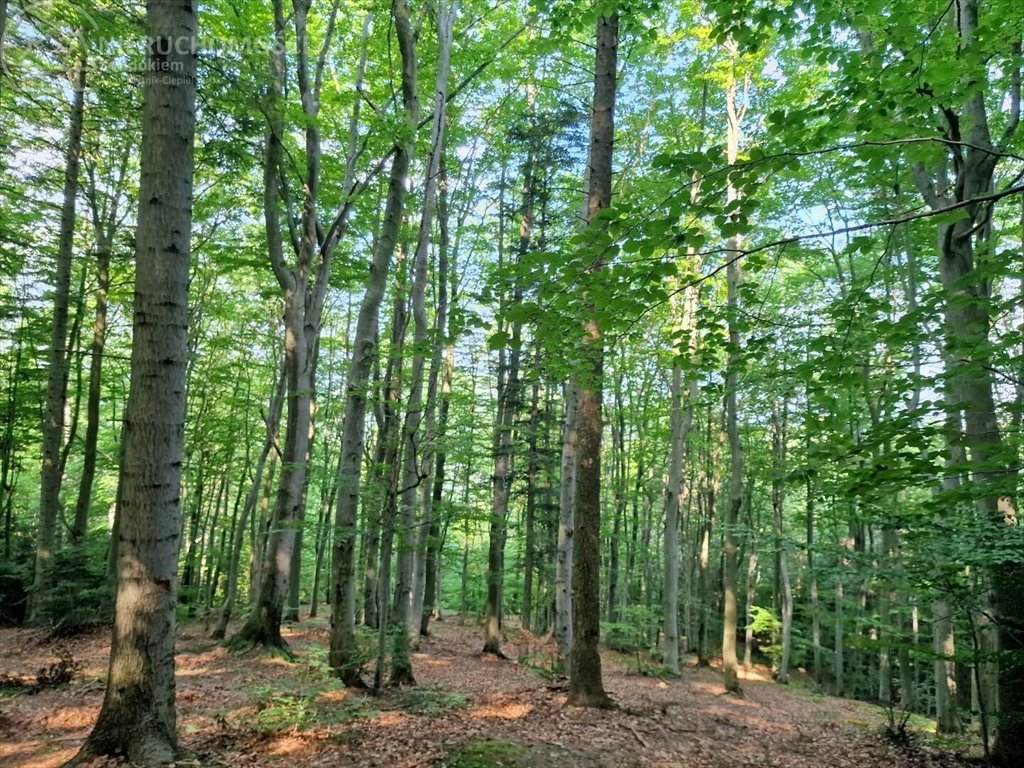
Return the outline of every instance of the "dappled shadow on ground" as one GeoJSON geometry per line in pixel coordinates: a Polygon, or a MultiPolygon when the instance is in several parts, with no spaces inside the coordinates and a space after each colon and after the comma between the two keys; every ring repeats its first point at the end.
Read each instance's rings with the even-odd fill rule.
{"type": "MultiPolygon", "coordinates": [[[[476,626],[451,619],[433,624],[434,635],[423,640],[413,658],[418,686],[377,697],[340,688],[324,667],[327,627],[323,620],[304,621],[284,633],[297,657],[295,663],[254,653],[231,654],[208,639],[201,625],[187,625],[179,635],[177,663],[178,678],[179,736],[186,764],[231,767],[303,766],[404,768],[439,766],[461,754],[474,756],[477,765],[499,764],[534,768],[707,767],[809,768],[887,765],[893,768],[951,768],[965,764],[956,756],[920,744],[909,753],[883,737],[884,712],[868,704],[815,695],[804,688],[775,686],[762,668],[745,675],[743,697],[725,696],[716,670],[687,668],[678,680],[639,676],[628,658],[605,653],[604,684],[619,708],[599,711],[566,707],[565,684],[514,660],[542,660],[553,650],[542,640],[511,627],[504,648],[511,661],[481,655],[482,634],[476,626]]],[[[74,755],[95,720],[103,694],[110,630],[99,629],[65,643],[81,666],[72,684],[36,694],[0,695],[0,764],[12,768],[55,768],[74,755]]],[[[0,629],[0,674],[26,675],[51,662],[58,649],[39,631],[0,629]]]]}

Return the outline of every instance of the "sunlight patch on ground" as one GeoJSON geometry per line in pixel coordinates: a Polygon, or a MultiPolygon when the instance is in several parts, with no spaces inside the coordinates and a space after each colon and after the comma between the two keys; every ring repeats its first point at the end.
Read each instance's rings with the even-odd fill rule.
{"type": "Polygon", "coordinates": [[[92,726],[98,716],[99,706],[87,706],[65,706],[44,717],[42,721],[49,729],[69,729],[88,728],[92,726]]]}
{"type": "Polygon", "coordinates": [[[294,662],[282,657],[276,656],[262,656],[257,663],[261,666],[271,666],[289,669],[294,668],[294,662]]]}
{"type": "Polygon", "coordinates": [[[283,757],[292,756],[304,751],[308,748],[307,739],[298,736],[288,735],[278,737],[271,742],[265,750],[266,754],[277,757],[283,757]]]}
{"type": "Polygon", "coordinates": [[[481,706],[471,711],[468,716],[477,719],[491,719],[518,720],[523,718],[530,714],[535,708],[532,704],[510,702],[503,704],[494,704],[481,706]]]}
{"type": "Polygon", "coordinates": [[[337,704],[351,699],[353,694],[347,689],[341,689],[337,690],[328,690],[321,693],[317,696],[317,699],[324,702],[337,704]]]}
{"type": "Polygon", "coordinates": [[[195,677],[204,677],[214,672],[205,667],[196,667],[185,669],[179,667],[175,671],[176,678],[195,677]]]}
{"type": "Polygon", "coordinates": [[[437,658],[426,656],[419,662],[422,664],[429,667],[447,667],[451,666],[451,662],[447,659],[437,658]]]}
{"type": "Polygon", "coordinates": [[[76,755],[81,739],[75,739],[76,745],[54,749],[51,743],[44,743],[36,740],[21,743],[11,749],[6,745],[0,746],[0,765],[9,766],[32,766],[32,768],[56,768],[63,765],[76,755]]]}
{"type": "Polygon", "coordinates": [[[384,712],[368,722],[374,726],[386,728],[397,726],[402,724],[408,719],[407,715],[401,712],[384,712]]]}

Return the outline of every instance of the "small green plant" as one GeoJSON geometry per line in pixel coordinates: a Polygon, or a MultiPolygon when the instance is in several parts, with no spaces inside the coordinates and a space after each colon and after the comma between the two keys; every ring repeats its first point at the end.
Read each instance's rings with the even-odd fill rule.
{"type": "Polygon", "coordinates": [[[503,740],[482,740],[462,743],[435,764],[438,768],[526,768],[530,765],[528,750],[523,746],[503,740]]]}
{"type": "Polygon", "coordinates": [[[56,662],[41,668],[37,671],[34,683],[19,677],[4,674],[0,676],[0,690],[29,693],[34,694],[50,688],[58,687],[68,684],[74,679],[74,675],[81,666],[80,662],[75,661],[70,651],[64,647],[60,647],[57,653],[58,658],[56,662]]]}
{"type": "Polygon", "coordinates": [[[261,732],[268,733],[274,733],[291,730],[302,730],[311,726],[313,721],[310,715],[310,701],[305,697],[287,694],[276,694],[258,704],[258,711],[256,719],[256,729],[261,732]]]}
{"type": "Polygon", "coordinates": [[[657,637],[658,617],[655,611],[646,606],[628,606],[622,609],[622,621],[602,624],[602,634],[605,645],[610,649],[633,656],[637,674],[648,676],[661,676],[661,650],[651,644],[647,638],[657,637]]]}
{"type": "Polygon", "coordinates": [[[883,707],[886,718],[885,731],[886,737],[894,743],[907,748],[913,744],[915,736],[912,730],[908,727],[913,713],[908,706],[899,706],[892,701],[883,707]]]}
{"type": "Polygon", "coordinates": [[[341,702],[323,700],[322,695],[333,688],[322,686],[303,686],[298,689],[283,691],[262,687],[254,690],[257,702],[256,730],[263,733],[278,733],[288,731],[302,731],[331,726],[341,725],[355,718],[376,716],[377,711],[372,708],[368,699],[362,696],[352,696],[341,702]]]}
{"type": "Polygon", "coordinates": [[[461,694],[446,691],[438,685],[425,686],[408,688],[397,693],[394,698],[397,708],[410,714],[429,716],[439,716],[466,706],[469,698],[461,694]]]}
{"type": "Polygon", "coordinates": [[[782,647],[777,641],[781,634],[782,624],[771,609],[755,605],[751,607],[751,627],[755,647],[767,656],[773,668],[778,667],[782,652],[782,647]]]}

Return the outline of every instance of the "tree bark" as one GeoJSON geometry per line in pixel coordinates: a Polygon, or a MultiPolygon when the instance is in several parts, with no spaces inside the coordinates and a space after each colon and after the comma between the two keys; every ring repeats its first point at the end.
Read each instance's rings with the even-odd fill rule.
{"type": "Polygon", "coordinates": [[[789,575],[784,522],[786,462],[786,426],[788,415],[788,402],[783,398],[780,409],[778,401],[774,403],[772,425],[773,468],[772,491],[776,548],[779,566],[779,587],[782,594],[781,641],[782,649],[776,681],[781,684],[789,684],[789,670],[792,648],[793,590],[789,575]]]}
{"type": "MultiPolygon", "coordinates": [[[[375,245],[369,277],[358,315],[346,388],[346,406],[339,461],[338,482],[332,562],[331,634],[329,660],[332,669],[347,686],[364,686],[360,673],[362,664],[355,641],[355,541],[360,489],[360,477],[365,438],[366,406],[370,374],[376,357],[380,306],[383,300],[391,263],[398,241],[405,204],[405,180],[408,172],[412,149],[411,135],[397,144],[391,170],[383,223],[375,245]]],[[[406,126],[416,125],[415,61],[413,48],[403,40],[401,47],[403,100],[406,126]]],[[[377,600],[379,589],[368,578],[366,600],[377,600]]],[[[369,32],[370,16],[364,24],[364,41],[369,32]]],[[[365,44],[359,69],[361,74],[365,67],[365,44]]],[[[367,562],[367,569],[376,568],[376,563],[367,562]]],[[[382,442],[389,436],[381,434],[382,442]]],[[[395,323],[401,322],[396,313],[395,323]]],[[[400,0],[396,0],[395,13],[400,0]]]]}
{"type": "Polygon", "coordinates": [[[572,596],[573,542],[575,515],[575,498],[578,444],[577,437],[578,412],[575,386],[568,382],[564,388],[564,418],[560,475],[559,517],[557,533],[554,636],[558,649],[557,666],[564,672],[568,671],[573,640],[572,609],[572,596]]]}
{"type": "MultiPolygon", "coordinates": [[[[589,308],[583,319],[583,344],[581,372],[577,379],[578,417],[578,462],[576,474],[572,610],[573,638],[568,703],[572,705],[606,707],[612,704],[603,687],[598,646],[600,634],[600,494],[601,472],[603,349],[602,331],[593,310],[589,308]]],[[[597,21],[594,85],[590,136],[587,223],[596,229],[598,214],[611,205],[615,99],[617,87],[618,11],[614,9],[597,21]]],[[[600,259],[589,270],[596,273],[603,265],[600,259]]]]}
{"type": "Polygon", "coordinates": [[[123,754],[136,765],[155,766],[173,761],[176,748],[174,653],[178,553],[180,541],[180,486],[184,433],[194,128],[195,118],[194,40],[196,16],[193,0],[148,0],[146,14],[149,43],[143,100],[140,201],[136,239],[136,274],[131,379],[123,436],[126,447],[120,480],[123,489],[119,536],[119,567],[116,611],[106,692],[98,719],[78,758],[123,754]]]}
{"type": "Polygon", "coordinates": [[[257,506],[267,458],[277,442],[286,386],[286,374],[282,363],[281,370],[268,406],[266,421],[266,434],[263,446],[256,462],[251,483],[243,505],[240,517],[235,528],[228,560],[228,570],[225,599],[220,613],[217,626],[211,636],[215,639],[223,639],[237,599],[241,552],[248,521],[257,506]]]}
{"type": "Polygon", "coordinates": [[[126,190],[130,148],[126,145],[121,148],[111,187],[101,201],[97,182],[95,165],[87,164],[88,181],[87,194],[90,210],[96,255],[96,289],[86,412],[87,425],[83,450],[83,465],[76,502],[72,535],[73,542],[83,540],[88,532],[88,521],[96,469],[102,389],[102,366],[105,348],[110,280],[110,262],[115,236],[121,224],[120,213],[126,190]]]}
{"type": "Polygon", "coordinates": [[[56,528],[60,511],[60,493],[62,482],[61,450],[64,437],[68,358],[67,349],[69,302],[83,127],[87,64],[83,56],[77,63],[72,86],[72,98],[65,165],[59,244],[55,275],[50,345],[48,353],[48,362],[45,416],[42,426],[42,456],[40,480],[40,507],[35,552],[34,578],[30,595],[28,618],[32,624],[44,620],[52,583],[56,528]]]}
{"type": "MultiPolygon", "coordinates": [[[[743,455],[739,434],[737,400],[740,361],[739,306],[740,265],[738,259],[731,257],[727,267],[727,287],[729,351],[725,384],[726,427],[730,454],[730,472],[729,495],[724,529],[723,616],[722,667],[725,690],[737,694],[741,692],[737,671],[736,639],[738,627],[737,602],[738,574],[738,527],[743,494],[743,455]]],[[[731,166],[737,162],[741,128],[746,106],[737,106],[735,77],[731,77],[726,90],[727,124],[727,161],[731,166]]],[[[738,234],[730,238],[728,254],[740,254],[743,240],[738,234]]],[[[740,194],[730,178],[727,188],[727,204],[739,200],[740,194]]],[[[726,49],[735,59],[737,46],[730,41],[726,49]]]]}
{"type": "MultiPolygon", "coordinates": [[[[975,253],[974,239],[985,239],[992,210],[976,203],[964,209],[968,215],[952,223],[939,223],[937,237],[940,276],[945,296],[946,376],[955,402],[947,402],[946,408],[963,408],[963,438],[971,473],[972,494],[980,521],[995,538],[1001,536],[1003,527],[1018,525],[1012,498],[1017,477],[1015,456],[1008,455],[999,431],[988,339],[991,323],[991,286],[984,248],[975,253]]],[[[928,207],[937,211],[953,204],[966,202],[990,192],[1000,156],[991,137],[986,104],[986,84],[965,73],[962,111],[959,115],[949,109],[942,111],[943,132],[966,146],[950,145],[947,150],[954,155],[951,174],[946,167],[931,171],[920,165],[914,167],[915,184],[928,207]]],[[[1008,766],[1024,764],[1024,665],[1012,657],[1024,653],[1024,567],[1009,558],[992,566],[990,574],[1000,653],[998,669],[998,722],[992,754],[995,764],[1008,766]]],[[[966,55],[973,53],[978,41],[979,0],[956,0],[956,21],[959,47],[966,55]]],[[[1020,120],[1020,74],[1015,78],[1011,112],[1002,139],[1010,142],[1020,120]]]]}

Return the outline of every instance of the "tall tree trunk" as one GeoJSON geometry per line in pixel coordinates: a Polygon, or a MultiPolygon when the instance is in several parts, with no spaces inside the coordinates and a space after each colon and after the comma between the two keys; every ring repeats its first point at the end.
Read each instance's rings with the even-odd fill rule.
{"type": "MultiPolygon", "coordinates": [[[[442,542],[443,537],[440,522],[440,513],[443,497],[447,451],[443,446],[436,452],[432,488],[432,500],[433,516],[428,536],[424,586],[424,598],[420,622],[420,636],[429,635],[429,622],[434,612],[439,606],[437,600],[440,577],[439,572],[442,542]]],[[[447,433],[454,366],[454,347],[449,345],[446,353],[439,406],[439,414],[437,436],[439,441],[443,441],[447,433]]],[[[446,514],[445,525],[449,522],[446,514]]]]}
{"type": "MultiPolygon", "coordinates": [[[[345,415],[339,461],[337,502],[335,512],[335,531],[332,556],[332,573],[330,666],[346,685],[363,685],[360,673],[361,663],[354,636],[356,583],[355,568],[355,543],[362,457],[364,447],[367,396],[370,374],[376,357],[380,306],[383,300],[391,263],[398,242],[405,205],[405,180],[408,172],[412,149],[411,136],[397,144],[391,169],[384,218],[375,246],[370,273],[358,315],[351,361],[347,377],[345,415]]],[[[414,51],[410,43],[401,38],[403,100],[406,127],[414,126],[417,118],[414,51]]],[[[368,580],[366,600],[377,600],[377,586],[368,580]]],[[[401,0],[396,0],[395,13],[400,15],[401,0]]],[[[368,34],[370,18],[366,17],[364,37],[368,34]]],[[[367,561],[367,569],[375,568],[377,564],[367,561]]],[[[365,67],[365,46],[360,71],[365,67]]],[[[388,436],[386,432],[379,438],[385,442],[388,436]]],[[[393,322],[401,323],[397,313],[393,322]]]]}
{"type": "Polygon", "coordinates": [[[286,373],[282,363],[280,373],[269,403],[266,418],[266,434],[263,446],[256,462],[251,483],[242,508],[241,515],[235,527],[228,559],[228,573],[225,588],[226,595],[219,617],[217,625],[211,636],[215,639],[223,639],[237,599],[239,573],[242,547],[249,518],[256,508],[260,495],[260,490],[267,458],[277,442],[286,386],[286,373]]]}
{"type": "Polygon", "coordinates": [[[534,574],[537,569],[536,556],[537,543],[536,542],[538,485],[540,469],[540,458],[538,453],[540,422],[540,382],[539,377],[541,357],[540,345],[536,345],[532,368],[534,373],[531,389],[530,412],[527,439],[526,501],[524,515],[524,550],[521,622],[524,629],[531,631],[535,628],[534,615],[534,574]]]}
{"type": "MultiPolygon", "coordinates": [[[[493,473],[491,479],[491,513],[489,529],[483,653],[502,657],[500,631],[503,609],[504,551],[512,475],[513,447],[513,426],[518,405],[521,323],[515,322],[511,326],[509,349],[503,347],[499,350],[496,389],[496,411],[492,437],[493,473]]],[[[506,171],[503,167],[500,184],[501,198],[499,205],[498,240],[498,265],[500,270],[504,264],[505,238],[504,194],[506,171]]],[[[499,313],[499,333],[505,333],[503,315],[509,303],[516,305],[523,298],[518,277],[513,285],[511,298],[503,293],[499,313]]]]}
{"type": "Polygon", "coordinates": [[[48,353],[48,363],[45,416],[42,426],[43,447],[40,480],[40,508],[35,551],[35,564],[28,616],[30,622],[43,621],[52,583],[56,528],[60,509],[60,493],[62,482],[61,449],[64,436],[68,357],[67,346],[69,302],[83,127],[86,80],[86,62],[84,56],[77,62],[72,88],[72,98],[65,164],[59,245],[55,275],[50,345],[48,353]]]}
{"type": "Polygon", "coordinates": [[[436,339],[428,398],[431,402],[428,418],[428,430],[435,431],[434,467],[432,480],[429,523],[424,544],[423,588],[421,594],[419,634],[428,636],[429,622],[436,605],[439,580],[438,572],[442,540],[440,519],[444,485],[447,448],[444,443],[448,428],[454,364],[454,345],[448,329],[449,225],[448,192],[445,158],[442,152],[438,172],[438,221],[439,229],[437,289],[438,297],[435,324],[436,339]],[[438,412],[436,428],[432,420],[435,408],[438,412]],[[439,392],[437,383],[439,374],[441,379],[439,392]]]}
{"type": "Polygon", "coordinates": [[[176,749],[174,654],[178,553],[180,541],[180,487],[184,432],[192,191],[195,85],[193,52],[196,16],[193,0],[148,0],[146,17],[149,42],[143,99],[140,198],[136,239],[136,273],[131,378],[123,437],[126,448],[121,472],[122,498],[119,537],[119,571],[115,619],[106,692],[96,724],[78,757],[125,755],[134,765],[155,766],[173,762],[176,749]]]}
{"type": "MultiPolygon", "coordinates": [[[[738,627],[737,604],[738,572],[738,527],[742,500],[743,458],[738,426],[737,397],[740,358],[739,307],[740,264],[738,258],[742,248],[742,239],[738,234],[730,238],[728,250],[730,257],[727,268],[729,351],[725,387],[726,428],[730,454],[730,473],[729,496],[724,529],[723,616],[722,666],[725,689],[729,692],[741,693],[737,672],[736,637],[738,627]]],[[[737,104],[736,84],[735,77],[731,77],[726,90],[727,124],[727,162],[731,165],[736,163],[745,107],[737,104]]],[[[730,177],[727,189],[727,204],[739,199],[740,194],[730,177]]],[[[736,44],[730,41],[726,48],[732,57],[736,57],[736,44]]]]}
{"type": "Polygon", "coordinates": [[[23,345],[22,334],[16,332],[14,342],[14,365],[8,376],[8,389],[5,406],[5,415],[3,428],[2,453],[0,457],[0,507],[3,511],[4,523],[4,558],[10,562],[12,551],[13,493],[17,473],[13,461],[15,450],[14,437],[17,409],[19,384],[22,378],[21,366],[23,345]]]}
{"type": "MultiPolygon", "coordinates": [[[[318,201],[322,154],[319,128],[320,90],[339,3],[334,3],[318,57],[311,61],[308,22],[309,0],[296,0],[290,16],[295,38],[294,72],[296,89],[301,101],[304,149],[301,213],[293,240],[294,264],[286,264],[280,224],[282,196],[287,210],[295,208],[279,178],[284,160],[284,107],[281,102],[287,90],[286,21],[282,0],[273,0],[275,43],[271,60],[271,80],[264,174],[264,216],[270,265],[280,287],[284,305],[284,360],[287,372],[287,425],[277,492],[258,600],[250,617],[231,643],[239,648],[253,643],[286,650],[280,631],[285,602],[299,568],[300,547],[296,546],[304,519],[308,467],[311,456],[316,363],[333,252],[347,222],[347,206],[323,237],[318,219],[318,201]]],[[[351,163],[349,159],[342,190],[344,199],[352,192],[351,163]]]]}
{"type": "Polygon", "coordinates": [[[789,670],[792,648],[793,590],[789,575],[784,522],[786,462],[786,427],[788,415],[788,403],[784,398],[780,406],[777,401],[773,403],[772,424],[773,469],[772,488],[772,498],[775,540],[778,562],[778,585],[782,600],[781,611],[782,616],[781,639],[782,650],[776,679],[779,684],[789,683],[789,670]]]}
{"type": "Polygon", "coordinates": [[[417,638],[421,629],[425,592],[428,552],[431,534],[434,529],[433,483],[429,481],[432,474],[437,437],[436,424],[438,379],[443,362],[442,358],[446,343],[446,328],[448,307],[446,222],[440,221],[448,213],[441,210],[441,198],[445,195],[443,166],[446,149],[445,126],[454,20],[458,11],[458,0],[440,0],[437,6],[438,64],[436,73],[430,143],[431,151],[427,160],[427,175],[417,249],[427,250],[430,241],[436,198],[441,239],[438,250],[437,292],[431,361],[427,380],[424,422],[425,428],[421,454],[421,517],[416,533],[410,630],[417,638]]]}
{"type": "Polygon", "coordinates": [[[393,314],[386,394],[386,406],[391,412],[388,432],[384,437],[384,455],[382,480],[385,488],[380,518],[381,528],[379,576],[377,588],[378,635],[377,656],[373,687],[378,692],[383,688],[387,646],[386,642],[391,624],[389,598],[392,559],[400,475],[400,439],[399,402],[401,395],[405,329],[407,324],[405,292],[406,288],[405,267],[400,263],[396,270],[398,278],[394,289],[393,314]]]}
{"type": "Polygon", "coordinates": [[[575,386],[568,382],[564,388],[564,419],[562,449],[560,465],[560,488],[556,559],[554,636],[558,649],[557,667],[567,673],[573,640],[572,607],[572,578],[574,545],[575,499],[578,446],[577,430],[578,418],[578,406],[575,386]]]}
{"type": "MultiPolygon", "coordinates": [[[[684,478],[683,463],[693,419],[694,385],[696,380],[693,373],[697,346],[696,317],[698,290],[696,286],[688,285],[683,289],[680,300],[676,301],[673,307],[676,317],[675,329],[679,334],[680,347],[676,352],[672,368],[670,424],[671,429],[668,478],[664,494],[665,523],[663,544],[664,552],[663,616],[664,626],[663,657],[666,668],[677,673],[679,665],[679,576],[681,552],[679,542],[680,514],[683,502],[688,493],[684,478]],[[685,348],[690,360],[690,372],[685,378],[685,392],[682,365],[678,358],[685,348]],[[687,402],[684,408],[683,401],[685,394],[687,402]]],[[[691,269],[696,269],[699,257],[690,252],[691,269]]]]}
{"type": "Polygon", "coordinates": [[[72,537],[73,541],[82,541],[88,532],[89,512],[96,467],[98,439],[100,422],[100,405],[102,390],[102,363],[106,337],[108,295],[110,284],[110,261],[112,246],[111,241],[104,238],[103,233],[97,233],[96,258],[96,274],[97,280],[90,362],[87,406],[86,411],[86,431],[83,449],[83,464],[75,510],[72,537]]]}
{"type": "MultiPolygon", "coordinates": [[[[1011,501],[1016,482],[1017,471],[994,472],[991,468],[1014,466],[1017,460],[1008,456],[999,431],[988,342],[991,323],[991,288],[985,247],[975,254],[974,239],[986,237],[991,209],[978,203],[965,207],[966,217],[938,225],[939,272],[945,295],[946,374],[956,400],[946,408],[962,405],[964,425],[963,442],[967,449],[976,509],[982,523],[998,536],[1004,526],[1017,526],[1017,517],[1011,501]]],[[[961,115],[944,109],[942,130],[959,141],[963,127],[966,150],[955,144],[947,149],[955,155],[952,176],[947,173],[948,163],[936,172],[917,164],[914,169],[915,183],[926,204],[935,211],[990,193],[996,167],[1001,157],[991,137],[986,104],[986,83],[978,81],[974,72],[963,74],[964,97],[961,115]]],[[[1001,654],[998,672],[998,724],[992,758],[997,764],[1008,766],[1024,763],[1024,665],[1012,657],[1024,654],[1024,567],[1009,558],[992,566],[993,601],[1001,654]]],[[[976,55],[979,17],[979,0],[956,0],[959,50],[966,56],[976,55]]],[[[1011,141],[1020,121],[1020,71],[1013,80],[1010,116],[1002,136],[1004,143],[1011,141]]]]}
{"type": "MultiPolygon", "coordinates": [[[[600,634],[600,492],[601,476],[603,340],[602,332],[593,308],[587,308],[583,320],[582,368],[577,380],[578,416],[578,453],[576,474],[572,610],[573,638],[568,704],[584,706],[610,706],[610,701],[603,687],[598,646],[600,634]]],[[[594,83],[588,163],[589,171],[587,221],[591,228],[597,228],[597,215],[611,205],[615,99],[617,87],[618,11],[614,7],[597,21],[594,83]]],[[[604,262],[600,259],[588,270],[597,273],[604,262]]]]}

